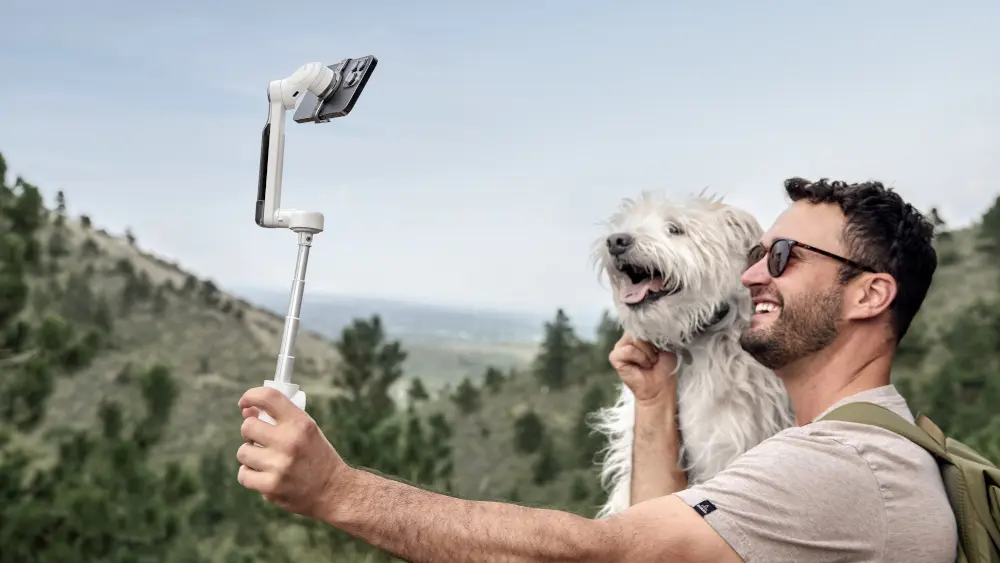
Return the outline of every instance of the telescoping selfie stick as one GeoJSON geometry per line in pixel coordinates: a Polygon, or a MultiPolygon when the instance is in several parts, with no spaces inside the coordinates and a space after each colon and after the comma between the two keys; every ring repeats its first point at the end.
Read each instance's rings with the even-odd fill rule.
{"type": "MultiPolygon", "coordinates": [[[[257,225],[264,228],[286,228],[296,233],[298,238],[298,252],[288,309],[273,379],[265,381],[264,386],[278,389],[301,409],[305,409],[306,396],[292,380],[295,346],[298,332],[307,265],[313,237],[324,230],[324,216],[321,212],[281,208],[281,201],[286,111],[297,107],[293,118],[298,123],[326,123],[332,119],[345,116],[351,111],[377,64],[377,59],[371,55],[356,59],[346,59],[335,65],[325,66],[321,63],[310,63],[302,66],[289,77],[269,82],[268,91],[269,109],[266,124],[263,129],[255,219],[257,225]]],[[[274,425],[274,421],[267,413],[261,412],[258,417],[274,425]]]]}

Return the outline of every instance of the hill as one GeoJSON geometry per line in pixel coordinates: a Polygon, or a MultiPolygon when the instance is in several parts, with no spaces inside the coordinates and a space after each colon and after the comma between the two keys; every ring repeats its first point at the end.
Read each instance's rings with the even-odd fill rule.
{"type": "MultiPolygon", "coordinates": [[[[28,314],[37,318],[53,308],[73,321],[107,322],[115,337],[110,347],[76,377],[59,381],[52,396],[46,427],[74,420],[84,424],[95,416],[99,397],[122,397],[134,402],[138,398],[127,391],[131,373],[139,366],[163,362],[184,385],[175,408],[176,439],[168,439],[163,446],[164,454],[180,453],[218,443],[221,433],[230,433],[237,415],[233,401],[248,387],[258,385],[273,374],[287,303],[273,298],[263,306],[222,290],[212,281],[185,270],[176,262],[142,248],[136,234],[130,231],[116,235],[98,227],[89,216],[73,217],[64,216],[65,199],[61,193],[38,236],[52,256],[45,271],[29,279],[33,297],[28,314]]],[[[489,342],[435,338],[418,339],[410,331],[404,377],[393,389],[394,396],[402,399],[408,378],[421,376],[428,391],[435,394],[466,377],[478,380],[490,364],[506,370],[527,364],[536,350],[534,342],[489,342]]],[[[333,341],[348,322],[345,318],[335,331],[317,321],[325,312],[308,303],[298,341],[295,377],[316,399],[332,393],[331,376],[339,358],[333,341]]]]}
{"type": "MultiPolygon", "coordinates": [[[[151,487],[175,470],[202,485],[207,498],[232,488],[234,479],[219,470],[231,465],[238,439],[240,416],[234,401],[244,390],[272,376],[284,317],[219,288],[216,283],[185,270],[175,261],[143,249],[135,233],[110,234],[88,216],[71,217],[66,214],[66,196],[61,191],[48,207],[37,188],[21,177],[8,184],[4,160],[0,159],[0,289],[0,364],[7,396],[0,404],[0,474],[29,476],[34,471],[57,471],[68,462],[67,438],[101,445],[111,425],[132,425],[135,432],[153,434],[114,446],[135,450],[134,470],[146,473],[151,487]],[[48,338],[71,347],[64,366],[62,356],[52,358],[53,370],[32,363],[48,338]],[[35,460],[24,466],[19,460],[23,454],[35,460]]],[[[480,380],[489,365],[506,371],[529,362],[536,343],[449,342],[434,338],[420,340],[403,352],[405,367],[377,392],[401,398],[414,374],[427,374],[425,389],[446,388],[457,379],[480,380]]],[[[319,419],[349,390],[340,369],[343,362],[337,342],[304,327],[298,339],[296,378],[310,393],[310,412],[319,419]]],[[[234,538],[256,525],[259,533],[271,523],[244,517],[248,495],[236,489],[221,525],[236,536],[199,531],[191,541],[232,553],[220,537],[234,538]]],[[[377,316],[342,324],[340,337],[354,329],[362,332],[380,323],[377,316]]],[[[375,396],[371,411],[375,419],[394,410],[375,396]]],[[[101,464],[101,447],[80,450],[101,464]]],[[[120,458],[106,475],[130,471],[120,458]]],[[[369,464],[383,462],[385,446],[366,449],[379,454],[369,464]]],[[[14,500],[31,503],[31,494],[14,491],[14,500]]],[[[203,516],[207,508],[195,506],[187,517],[203,516]]],[[[54,487],[75,486],[71,481],[47,480],[54,487]]],[[[278,524],[278,532],[299,529],[278,524]]],[[[125,480],[129,494],[140,494],[125,480]]],[[[148,510],[173,510],[154,504],[148,510]]],[[[267,507],[257,507],[259,514],[268,515],[267,507]]],[[[252,544],[238,549],[253,552],[252,544]]],[[[153,502],[146,495],[139,503],[153,502]]],[[[17,512],[17,503],[6,508],[17,512]]],[[[32,510],[42,505],[24,505],[32,510]]]]}
{"type": "MultiPolygon", "coordinates": [[[[122,397],[127,403],[139,400],[129,385],[135,370],[159,362],[169,367],[182,384],[173,422],[177,429],[164,443],[164,452],[171,453],[204,447],[239,423],[234,401],[247,387],[258,385],[272,376],[284,319],[220,290],[212,281],[183,270],[178,264],[141,250],[133,232],[115,236],[95,226],[87,216],[73,218],[62,215],[64,203],[61,196],[45,225],[39,230],[38,239],[44,242],[49,259],[44,271],[28,279],[33,298],[27,315],[39,318],[53,309],[71,321],[105,326],[112,336],[107,349],[96,357],[93,363],[71,378],[59,380],[53,392],[45,427],[72,421],[83,424],[94,419],[100,397],[122,397]]],[[[301,331],[298,344],[301,358],[296,365],[296,378],[318,395],[329,391],[326,375],[339,359],[331,342],[309,331],[301,331]]]]}
{"type": "MultiPolygon", "coordinates": [[[[64,195],[44,209],[37,189],[21,178],[9,185],[0,157],[0,440],[0,537],[17,539],[6,545],[0,562],[127,561],[213,562],[388,560],[341,534],[270,508],[236,484],[234,454],[239,442],[236,396],[272,375],[283,319],[142,248],[132,232],[117,237],[98,229],[89,217],[66,217],[64,195]]],[[[498,351],[497,344],[472,341],[464,345],[414,339],[377,316],[362,315],[341,323],[332,338],[302,330],[295,376],[311,396],[309,411],[348,462],[465,498],[507,500],[592,514],[603,496],[591,461],[601,445],[582,423],[586,414],[611,400],[617,377],[607,365],[607,354],[620,332],[607,316],[594,334],[580,334],[562,310],[542,325],[534,350],[498,351]],[[414,373],[449,373],[453,378],[436,397],[414,373]],[[505,368],[489,364],[513,358],[505,368]]],[[[1000,460],[1000,417],[993,411],[1000,398],[1000,318],[998,262],[1000,255],[1000,198],[977,226],[951,231],[941,225],[939,274],[898,359],[897,379],[915,407],[929,412],[950,431],[1000,460]]]]}

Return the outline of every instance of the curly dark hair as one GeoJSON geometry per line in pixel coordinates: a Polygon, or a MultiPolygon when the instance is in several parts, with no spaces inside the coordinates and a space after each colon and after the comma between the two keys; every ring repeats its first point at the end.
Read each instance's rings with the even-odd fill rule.
{"type": "MultiPolygon", "coordinates": [[[[902,339],[925,299],[937,266],[937,256],[933,244],[934,226],[921,213],[892,190],[875,181],[851,184],[823,179],[813,182],[797,177],[784,181],[785,191],[793,202],[803,200],[815,204],[836,204],[847,218],[842,238],[848,257],[876,271],[890,274],[897,282],[897,293],[890,307],[891,320],[897,343],[902,339]]],[[[840,271],[841,282],[845,283],[863,272],[846,264],[840,271]]]]}

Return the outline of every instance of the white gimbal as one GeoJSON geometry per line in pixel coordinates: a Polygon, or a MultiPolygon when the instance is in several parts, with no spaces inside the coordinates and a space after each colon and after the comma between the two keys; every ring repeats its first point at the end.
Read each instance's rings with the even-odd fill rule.
{"type": "MultiPolygon", "coordinates": [[[[302,66],[286,79],[270,81],[267,92],[269,104],[267,121],[262,134],[259,177],[255,216],[256,225],[266,228],[287,228],[298,235],[298,253],[288,309],[273,380],[266,380],[264,386],[278,389],[301,409],[305,408],[305,394],[291,380],[309,253],[313,237],[324,230],[324,215],[319,212],[281,208],[281,201],[286,111],[297,107],[294,118],[297,123],[324,123],[334,118],[346,116],[352,109],[377,64],[376,57],[369,56],[356,59],[345,59],[336,65],[325,66],[321,63],[310,63],[302,66]]],[[[258,417],[273,424],[273,419],[262,411],[258,417]]]]}

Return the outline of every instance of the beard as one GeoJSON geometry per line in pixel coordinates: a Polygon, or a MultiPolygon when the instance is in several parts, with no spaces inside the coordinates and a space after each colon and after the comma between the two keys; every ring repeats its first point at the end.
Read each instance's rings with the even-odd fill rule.
{"type": "Polygon", "coordinates": [[[762,365],[772,370],[784,368],[790,364],[826,348],[837,337],[843,300],[843,286],[835,286],[826,290],[804,294],[787,303],[779,293],[777,297],[781,307],[779,315],[769,326],[747,330],[741,335],[740,342],[743,349],[762,365]]]}

